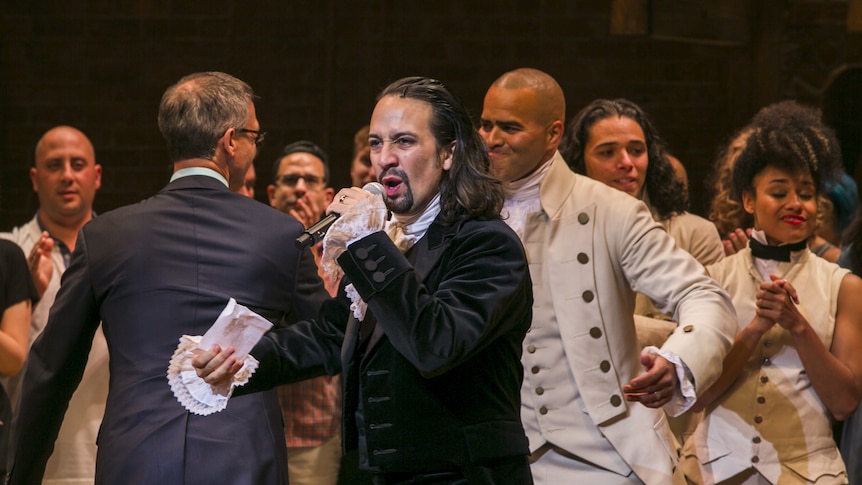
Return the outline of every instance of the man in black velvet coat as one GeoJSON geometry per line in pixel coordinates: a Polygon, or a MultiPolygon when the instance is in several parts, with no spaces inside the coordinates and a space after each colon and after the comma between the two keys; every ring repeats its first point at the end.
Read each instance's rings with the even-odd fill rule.
{"type": "MultiPolygon", "coordinates": [[[[262,365],[240,394],[325,372],[344,372],[343,440],[345,451],[358,450],[360,468],[374,472],[374,483],[495,484],[531,484],[527,443],[520,420],[521,346],[531,318],[532,295],[529,272],[521,242],[499,217],[503,196],[500,184],[488,174],[489,159],[461,102],[441,82],[424,78],[405,78],[387,87],[379,97],[370,124],[371,158],[394,218],[381,227],[366,227],[345,238],[349,245],[336,259],[345,276],[338,297],[324,304],[320,318],[267,334],[252,352],[262,365]],[[345,288],[349,283],[355,291],[354,306],[368,308],[362,320],[351,314],[345,288]]],[[[209,352],[196,358],[198,373],[211,383],[219,383],[239,366],[228,350],[217,354],[209,352]]],[[[337,194],[329,210],[343,214],[337,223],[343,229],[362,216],[358,208],[370,194],[352,187],[337,194]]]]}

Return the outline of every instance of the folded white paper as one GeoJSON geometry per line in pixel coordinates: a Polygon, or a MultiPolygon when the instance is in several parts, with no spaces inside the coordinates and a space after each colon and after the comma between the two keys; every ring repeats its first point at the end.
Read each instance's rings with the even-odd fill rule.
{"type": "Polygon", "coordinates": [[[235,348],[235,356],[239,359],[244,358],[266,331],[272,327],[272,323],[256,313],[231,298],[222,312],[213,325],[204,335],[199,344],[201,349],[208,350],[217,344],[223,349],[231,345],[235,348]]]}
{"type": "Polygon", "coordinates": [[[180,339],[178,346],[170,360],[167,375],[170,386],[177,400],[190,412],[200,415],[207,415],[223,410],[227,405],[228,400],[235,388],[245,384],[258,367],[258,361],[248,353],[266,331],[272,327],[272,323],[231,298],[223,311],[203,337],[183,335],[180,339]],[[234,346],[236,359],[245,360],[242,367],[229,384],[218,388],[210,385],[198,376],[191,362],[197,349],[208,350],[217,344],[222,348],[234,346]]]}

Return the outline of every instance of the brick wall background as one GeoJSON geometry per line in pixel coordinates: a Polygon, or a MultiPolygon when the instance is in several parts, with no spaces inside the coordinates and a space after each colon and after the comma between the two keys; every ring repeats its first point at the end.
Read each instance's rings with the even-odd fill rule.
{"type": "Polygon", "coordinates": [[[259,0],[251,3],[234,0],[37,0],[30,2],[3,2],[0,17],[0,230],[29,220],[38,205],[27,177],[35,143],[44,131],[57,124],[72,124],[90,135],[103,168],[103,185],[95,200],[98,213],[148,197],[164,185],[171,171],[156,123],[158,101],[165,88],[190,71],[223,70],[249,82],[260,96],[256,107],[262,127],[270,133],[256,161],[258,175],[257,198],[263,200],[275,156],[284,144],[302,138],[312,139],[329,152],[333,165],[333,186],[346,185],[354,131],[369,120],[376,93],[391,80],[408,75],[427,75],[446,81],[478,117],[485,90],[500,73],[521,66],[537,67],[555,76],[566,92],[569,118],[595,97],[629,97],[650,112],[674,153],[689,167],[694,211],[702,213],[706,203],[705,188],[713,155],[720,145],[760,107],[786,97],[817,105],[830,71],[862,58],[860,35],[847,33],[848,2],[835,0],[658,0],[635,2],[620,0],[497,0],[418,2],[390,0],[259,0]],[[612,35],[610,31],[612,9],[641,3],[647,7],[651,26],[647,35],[612,35]]]}

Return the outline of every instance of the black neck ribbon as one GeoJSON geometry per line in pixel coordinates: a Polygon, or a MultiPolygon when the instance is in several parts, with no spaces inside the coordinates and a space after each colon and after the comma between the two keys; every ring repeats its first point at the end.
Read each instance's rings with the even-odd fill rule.
{"type": "Polygon", "coordinates": [[[765,245],[751,237],[749,244],[753,257],[761,259],[772,260],[784,262],[788,262],[792,259],[790,257],[792,252],[803,250],[808,243],[804,240],[796,243],[777,246],[765,245]]]}

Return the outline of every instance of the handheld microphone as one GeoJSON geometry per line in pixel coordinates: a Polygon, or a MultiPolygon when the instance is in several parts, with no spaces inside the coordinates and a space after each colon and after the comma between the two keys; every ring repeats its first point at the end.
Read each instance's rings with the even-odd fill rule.
{"type": "MultiPolygon", "coordinates": [[[[296,248],[302,250],[321,241],[330,227],[341,214],[332,212],[311,226],[304,230],[302,234],[295,240],[295,244],[296,248]]],[[[385,190],[381,183],[375,182],[369,182],[362,187],[362,190],[381,197],[385,199],[385,190]]]]}

